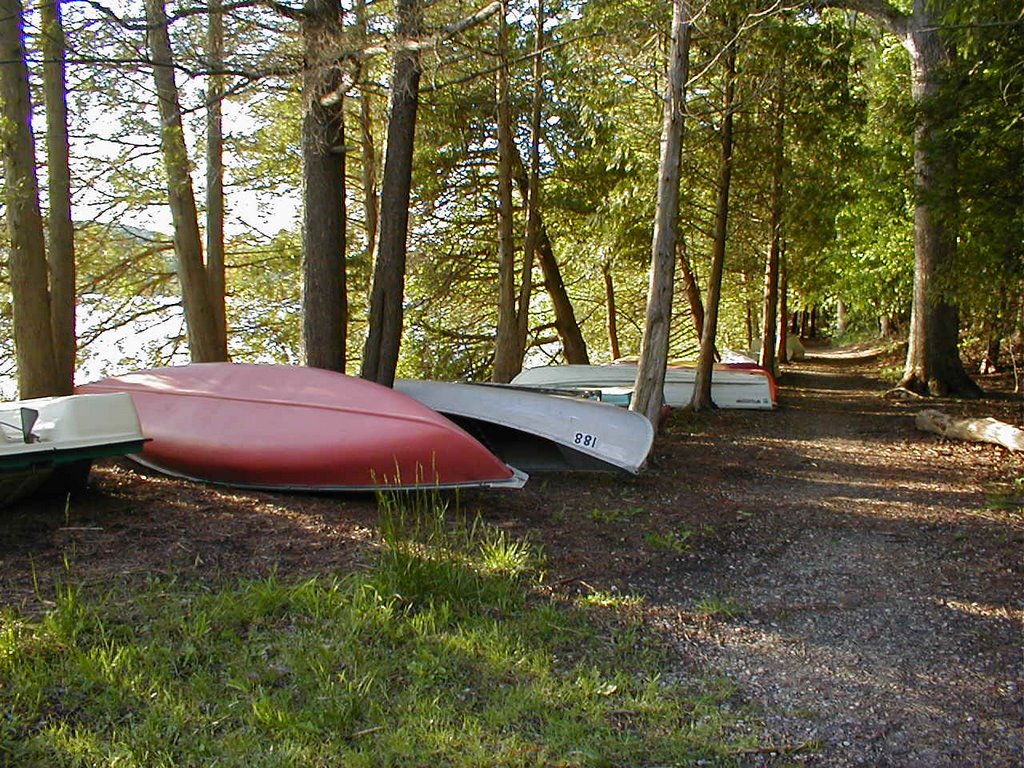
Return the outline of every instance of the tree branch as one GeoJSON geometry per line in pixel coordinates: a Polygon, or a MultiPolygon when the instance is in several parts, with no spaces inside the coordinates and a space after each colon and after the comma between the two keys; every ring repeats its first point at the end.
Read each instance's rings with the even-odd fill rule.
{"type": "Polygon", "coordinates": [[[435,34],[425,38],[402,41],[396,41],[390,45],[384,44],[367,48],[360,52],[362,56],[367,57],[387,52],[393,48],[410,51],[419,51],[431,48],[458,35],[468,29],[488,19],[500,10],[501,4],[496,0],[474,13],[442,29],[435,34]]]}
{"type": "Polygon", "coordinates": [[[818,0],[813,6],[818,9],[841,9],[854,11],[868,16],[876,21],[888,32],[902,38],[906,37],[909,31],[911,16],[901,12],[886,0],[818,0]]]}

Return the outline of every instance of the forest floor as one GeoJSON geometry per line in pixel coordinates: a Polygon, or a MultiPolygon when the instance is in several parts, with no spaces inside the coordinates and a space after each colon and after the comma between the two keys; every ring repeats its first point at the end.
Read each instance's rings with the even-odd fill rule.
{"type": "MultiPolygon", "coordinates": [[[[977,401],[887,399],[880,371],[895,362],[872,350],[819,348],[783,370],[778,410],[671,414],[661,429],[648,470],[637,478],[579,475],[535,476],[521,492],[464,492],[459,507],[542,547],[547,563],[546,589],[569,595],[592,592],[643,599],[620,601],[674,649],[667,678],[720,673],[736,687],[738,703],[755,714],[745,724],[764,747],[743,757],[748,765],[1009,767],[1024,765],[1024,457],[994,445],[950,442],[915,429],[912,415],[923,408],[1024,424],[1024,400],[1008,376],[978,379],[990,396],[977,401]]],[[[369,563],[376,541],[377,510],[374,499],[242,492],[144,474],[113,460],[94,467],[90,488],[69,503],[51,501],[0,512],[0,602],[27,612],[43,609],[56,581],[69,578],[97,584],[161,574],[210,582],[275,574],[288,579],[343,572],[369,563]]]]}

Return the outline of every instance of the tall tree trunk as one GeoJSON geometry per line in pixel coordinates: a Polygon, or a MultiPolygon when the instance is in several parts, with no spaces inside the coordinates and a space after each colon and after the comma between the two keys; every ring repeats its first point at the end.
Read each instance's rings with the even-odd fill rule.
{"type": "Polygon", "coordinates": [[[680,202],[679,184],[685,111],[685,86],[689,72],[690,14],[688,0],[673,0],[673,15],[666,94],[664,98],[664,118],[662,127],[656,212],[653,236],[648,301],[634,396],[629,407],[643,414],[653,423],[658,423],[663,403],[674,281],[674,267],[679,237],[678,226],[680,202]]]}
{"type": "MultiPolygon", "coordinates": [[[[365,77],[365,72],[361,72],[359,87],[360,109],[359,116],[362,184],[363,188],[363,208],[365,224],[365,264],[371,265],[377,242],[379,219],[379,202],[377,192],[377,168],[376,151],[373,130],[372,97],[371,88],[365,77]]],[[[356,23],[360,40],[365,41],[368,35],[366,9],[366,0],[357,0],[356,5],[356,23]]]]}
{"type": "Polygon", "coordinates": [[[218,338],[218,345],[227,350],[225,235],[224,162],[223,114],[224,82],[223,67],[224,43],[223,0],[209,0],[209,15],[207,33],[207,53],[209,60],[206,125],[207,131],[206,200],[206,263],[210,294],[218,338]]]}
{"type": "Polygon", "coordinates": [[[981,390],[966,373],[959,355],[959,312],[946,297],[940,283],[952,267],[956,251],[956,196],[957,156],[954,140],[936,104],[952,56],[943,39],[938,16],[927,0],[915,0],[913,27],[904,39],[911,56],[912,94],[917,110],[914,144],[914,171],[916,196],[914,222],[915,273],[910,335],[902,386],[917,392],[943,396],[951,394],[969,397],[979,397],[981,390]]]}
{"type": "Polygon", "coordinates": [[[942,84],[954,56],[944,37],[945,29],[941,18],[942,4],[929,0],[914,0],[912,13],[907,15],[885,0],[825,0],[825,5],[863,12],[900,39],[910,54],[912,99],[917,110],[914,138],[914,185],[915,195],[914,240],[915,269],[910,330],[902,386],[922,394],[955,395],[974,398],[981,394],[980,388],[966,373],[959,354],[959,316],[956,308],[944,294],[941,284],[951,270],[956,253],[957,153],[951,128],[938,107],[950,93],[942,94],[942,84]]]}
{"type": "Polygon", "coordinates": [[[349,84],[332,51],[342,31],[342,10],[339,0],[307,0],[303,33],[306,65],[304,76],[305,112],[303,119],[303,185],[304,206],[303,229],[303,343],[304,361],[307,366],[345,372],[347,319],[345,166],[343,96],[349,84]]]}
{"type": "Polygon", "coordinates": [[[9,262],[14,309],[14,337],[18,372],[19,394],[23,399],[64,394],[65,380],[58,370],[53,343],[45,245],[37,179],[35,175],[35,148],[31,125],[31,106],[23,27],[23,12],[20,0],[0,0],[0,99],[4,104],[6,128],[0,134],[3,144],[7,214],[10,239],[9,262]]]}
{"type": "Polygon", "coordinates": [[[174,230],[174,245],[189,337],[191,359],[195,362],[223,361],[227,359],[226,349],[218,332],[207,273],[203,260],[203,251],[184,135],[178,90],[174,79],[174,67],[166,13],[163,0],[146,0],[147,30],[161,123],[161,151],[167,177],[169,200],[174,230]]]}
{"type": "Polygon", "coordinates": [[[396,37],[400,44],[395,52],[386,151],[382,183],[378,248],[370,299],[368,335],[364,349],[361,376],[391,387],[394,382],[402,333],[404,285],[413,153],[421,67],[418,49],[400,45],[419,34],[421,25],[421,8],[419,0],[396,0],[396,37]]]}
{"type": "Polygon", "coordinates": [[[530,140],[528,192],[526,199],[527,216],[518,310],[518,345],[525,353],[529,328],[529,311],[533,289],[533,270],[536,259],[541,221],[540,216],[540,149],[542,126],[544,68],[543,63],[545,7],[544,0],[536,0],[533,75],[533,93],[530,126],[530,140]]]}
{"type": "Polygon", "coordinates": [[[71,205],[71,181],[66,80],[66,40],[63,27],[60,0],[51,0],[40,5],[44,66],[43,73],[46,108],[49,200],[48,229],[48,254],[51,325],[55,359],[62,393],[72,393],[76,359],[75,309],[76,291],[74,232],[71,205]]]}
{"type": "Polygon", "coordinates": [[[782,238],[784,194],[783,179],[785,156],[785,100],[784,67],[780,64],[777,71],[774,124],[774,148],[771,189],[771,202],[770,221],[771,239],[765,272],[762,335],[760,348],[759,363],[763,368],[773,372],[777,370],[776,354],[777,350],[778,304],[780,259],[782,238]]]}
{"type": "Polygon", "coordinates": [[[617,361],[621,356],[617,325],[617,311],[611,261],[606,259],[602,265],[602,270],[605,288],[605,292],[607,316],[607,328],[611,358],[617,361]]]}
{"type": "MultiPolygon", "coordinates": [[[[545,228],[541,212],[537,210],[537,244],[536,257],[542,270],[545,288],[551,298],[555,321],[555,326],[566,362],[572,364],[589,364],[589,356],[585,340],[576,317],[572,303],[565,286],[552,244],[545,228]]],[[[529,197],[529,180],[520,156],[517,151],[514,158],[515,179],[521,195],[529,197]]]]}
{"type": "Polygon", "coordinates": [[[498,151],[497,182],[499,305],[493,373],[493,381],[506,384],[521,370],[523,351],[519,345],[514,237],[514,215],[512,199],[512,160],[514,139],[510,104],[507,41],[507,2],[503,1],[498,20],[498,63],[496,78],[497,147],[498,151]]]}
{"type": "Polygon", "coordinates": [[[733,38],[728,45],[724,56],[725,72],[725,89],[721,130],[721,153],[719,173],[712,264],[708,282],[708,295],[701,341],[700,357],[697,368],[691,406],[696,411],[706,410],[715,407],[711,395],[712,376],[715,362],[715,347],[724,263],[728,234],[728,219],[733,147],[733,118],[735,87],[736,44],[733,38]]]}

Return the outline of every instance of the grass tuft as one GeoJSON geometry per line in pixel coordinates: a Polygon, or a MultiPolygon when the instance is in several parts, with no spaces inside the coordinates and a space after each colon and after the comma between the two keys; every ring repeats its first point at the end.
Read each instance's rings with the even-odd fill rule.
{"type": "Polygon", "coordinates": [[[703,598],[697,605],[697,612],[709,616],[718,616],[728,618],[734,618],[741,615],[747,611],[743,604],[731,597],[722,597],[713,595],[703,598]]]}

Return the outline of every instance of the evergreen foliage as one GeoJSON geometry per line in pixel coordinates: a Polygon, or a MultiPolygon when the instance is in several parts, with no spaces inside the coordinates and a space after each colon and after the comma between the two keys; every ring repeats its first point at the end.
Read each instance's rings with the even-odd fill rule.
{"type": "MultiPolygon", "coordinates": [[[[785,84],[784,233],[790,310],[818,308],[827,328],[841,299],[854,332],[875,333],[881,317],[907,327],[913,275],[912,125],[908,57],[901,44],[850,11],[779,11],[748,2],[731,2],[739,23],[735,160],[718,348],[749,348],[760,325],[762,278],[769,245],[773,96],[780,76],[785,84]]],[[[540,178],[543,222],[591,355],[598,362],[610,359],[603,265],[611,264],[622,355],[636,355],[642,331],[654,198],[669,8],[646,0],[558,0],[547,4],[540,178]]],[[[443,33],[480,8],[463,0],[427,4],[420,52],[424,72],[416,136],[401,376],[488,379],[497,320],[496,39],[494,18],[452,34],[443,33]]],[[[144,12],[139,4],[69,4],[65,10],[75,212],[78,224],[80,308],[90,317],[80,330],[80,362],[96,354],[102,332],[147,312],[167,312],[179,290],[162,252],[169,240],[158,151],[158,119],[146,58],[144,12]],[[132,228],[163,234],[126,237],[132,228]]],[[[301,91],[300,10],[239,5],[227,12],[225,57],[229,347],[238,360],[298,360],[300,319],[301,91]]],[[[931,106],[950,113],[959,157],[955,218],[960,235],[955,267],[940,276],[943,293],[959,307],[967,342],[1009,337],[1021,324],[1024,68],[1019,11],[1001,0],[949,0],[940,21],[957,54],[941,99],[931,106]]],[[[363,166],[383,164],[393,7],[387,2],[368,6],[365,31],[358,28],[354,5],[348,2],[336,46],[338,62],[359,76],[346,96],[350,369],[365,337],[370,272],[363,166]],[[374,157],[362,157],[361,127],[374,139],[374,157]],[[359,125],[364,99],[373,122],[359,125]]],[[[695,5],[681,212],[686,254],[703,289],[710,261],[722,78],[717,62],[728,40],[719,7],[695,5]]],[[[188,145],[198,188],[208,59],[204,50],[205,19],[199,6],[168,5],[188,145]]],[[[518,149],[526,158],[532,93],[533,2],[515,1],[508,16],[512,110],[518,149]]],[[[560,359],[551,302],[535,265],[526,364],[560,359]]],[[[669,357],[692,356],[697,345],[679,278],[669,357]]],[[[41,78],[39,18],[30,12],[25,22],[34,94],[41,78]]],[[[168,362],[180,338],[110,366],[168,362]]],[[[526,223],[523,192],[515,188],[515,247],[521,256],[526,223]]],[[[10,292],[3,286],[2,339],[10,345],[10,292]]]]}

